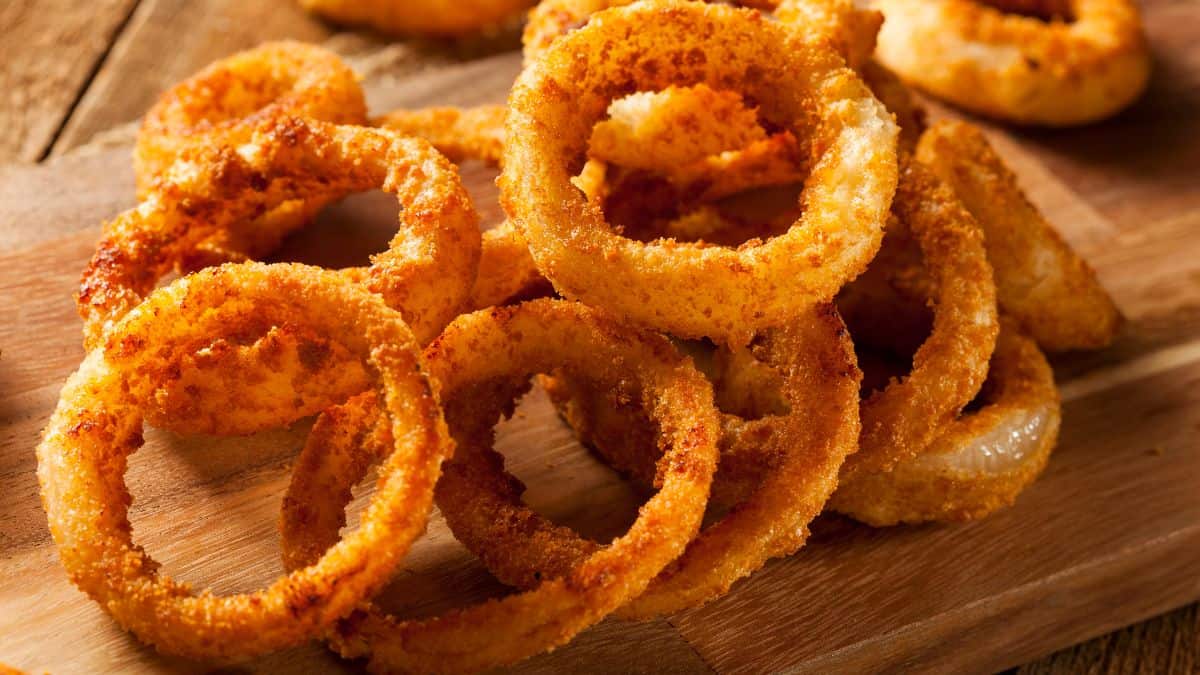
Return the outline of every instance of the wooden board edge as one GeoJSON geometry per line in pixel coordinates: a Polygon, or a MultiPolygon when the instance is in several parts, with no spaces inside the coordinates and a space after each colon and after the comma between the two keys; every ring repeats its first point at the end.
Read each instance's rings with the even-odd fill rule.
{"type": "Polygon", "coordinates": [[[1146,544],[1133,551],[1124,550],[938,616],[850,646],[796,666],[791,672],[801,673],[906,671],[921,672],[992,673],[1043,657],[1054,652],[1200,600],[1200,523],[1146,544]]]}

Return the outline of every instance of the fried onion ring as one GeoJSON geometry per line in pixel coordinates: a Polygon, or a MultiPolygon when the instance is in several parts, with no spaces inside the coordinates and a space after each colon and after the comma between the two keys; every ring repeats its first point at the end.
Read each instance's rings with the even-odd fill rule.
{"type": "Polygon", "coordinates": [[[1009,13],[985,0],[875,0],[870,4],[887,16],[878,39],[877,58],[906,80],[940,98],[974,112],[1017,123],[1054,126],[1078,125],[1107,118],[1129,105],[1143,93],[1150,73],[1150,59],[1139,13],[1133,0],[1070,0],[1067,20],[1009,13]]]}
{"type": "Polygon", "coordinates": [[[859,274],[879,248],[888,200],[896,185],[896,126],[886,111],[834,52],[813,44],[747,10],[697,3],[667,4],[648,2],[606,12],[557,42],[521,75],[510,99],[504,172],[500,179],[503,205],[525,236],[538,267],[561,294],[619,312],[639,322],[684,337],[709,337],[731,344],[744,344],[758,329],[782,323],[802,308],[832,297],[847,280],[859,274]],[[757,103],[764,118],[793,133],[816,158],[803,193],[804,214],[788,232],[763,243],[736,250],[668,242],[644,243],[617,236],[572,183],[570,167],[579,168],[592,127],[603,118],[615,92],[658,91],[672,84],[688,86],[703,82],[719,90],[737,82],[757,103]],[[621,60],[622,68],[602,67],[621,60]]]}
{"type": "Polygon", "coordinates": [[[1050,366],[1034,341],[1022,335],[1014,324],[1004,324],[990,366],[990,372],[979,399],[980,407],[948,425],[922,455],[898,465],[890,472],[863,474],[852,481],[841,483],[829,507],[876,527],[907,523],[959,521],[978,519],[1014,502],[1017,496],[1038,477],[1048,460],[1057,439],[1061,418],[1059,395],[1050,366]]]}
{"type": "Polygon", "coordinates": [[[934,125],[921,137],[916,156],[947,182],[984,230],[988,256],[994,268],[999,304],[1003,311],[1017,319],[1023,330],[1048,351],[1103,348],[1111,343],[1122,321],[1119,311],[1087,262],[1075,253],[1020,189],[1016,177],[992,148],[980,130],[969,123],[945,120],[934,125]]]}
{"type": "Polygon", "coordinates": [[[336,54],[317,46],[291,41],[267,43],[217,61],[165,92],[143,118],[134,153],[134,165],[139,197],[145,197],[153,187],[154,181],[166,175],[171,165],[188,149],[201,145],[230,141],[240,143],[247,134],[247,120],[284,115],[314,119],[337,124],[363,124],[367,121],[365,97],[356,75],[336,54]]]}
{"type": "MultiPolygon", "coordinates": [[[[726,363],[713,378],[724,390],[718,398],[722,411],[721,460],[713,488],[713,500],[732,509],[705,528],[684,553],[639,598],[618,612],[621,617],[643,619],[700,605],[727,592],[734,583],[759,569],[769,558],[790,555],[805,545],[808,523],[820,513],[835,486],[844,460],[857,449],[859,372],[845,327],[833,306],[822,306],[780,329],[766,332],[747,348],[721,353],[726,363]],[[762,392],[747,392],[724,378],[746,370],[756,370],[777,381],[778,402],[767,405],[747,400],[762,392]],[[757,482],[727,480],[731,476],[745,476],[747,462],[770,467],[757,475],[757,482]]],[[[547,390],[582,440],[608,456],[609,448],[622,455],[627,466],[615,465],[644,483],[654,480],[654,469],[661,453],[656,446],[651,423],[635,392],[625,388],[602,388],[586,377],[568,373],[546,378],[547,390]]],[[[484,536],[469,531],[459,537],[504,582],[526,588],[543,575],[558,575],[571,564],[570,552],[586,553],[588,544],[569,531],[547,525],[527,530],[513,529],[484,536]]]]}
{"type": "Polygon", "coordinates": [[[920,453],[929,445],[937,429],[952,420],[977,393],[985,377],[998,332],[995,288],[980,229],[946,185],[910,157],[902,163],[902,177],[892,207],[896,225],[908,229],[924,257],[923,264],[932,285],[933,329],[914,356],[911,374],[867,398],[862,406],[863,428],[860,451],[848,460],[842,476],[850,477],[860,471],[886,471],[897,463],[920,453]]]}
{"type": "MultiPolygon", "coordinates": [[[[474,108],[434,108],[394,111],[378,118],[377,123],[387,129],[422,138],[455,162],[474,160],[498,167],[503,156],[505,106],[481,106],[474,108]]],[[[482,309],[545,294],[550,286],[535,266],[523,234],[508,220],[483,233],[479,270],[469,305],[469,309],[482,309]]]]}
{"type": "MultiPolygon", "coordinates": [[[[307,44],[285,41],[269,43],[222,59],[165,92],[145,116],[140,127],[133,156],[138,196],[144,199],[186,149],[218,144],[237,146],[246,140],[254,119],[279,115],[304,117],[339,124],[363,124],[366,120],[365,97],[354,72],[332,52],[307,44]]],[[[204,265],[258,258],[276,248],[286,235],[309,222],[332,198],[319,192],[284,201],[259,217],[233,223],[212,233],[207,240],[196,243],[194,257],[204,265]]]]}
{"type": "Polygon", "coordinates": [[[474,282],[480,249],[478,217],[454,166],[426,142],[386,131],[286,117],[261,119],[241,146],[187,149],[165,180],[145,201],[105,225],[104,234],[82,278],[77,303],[85,325],[85,345],[98,345],[106,328],[132,308],[171,270],[188,271],[209,261],[195,258],[196,244],[297,194],[322,193],[339,196],[380,186],[395,195],[402,206],[399,231],[386,252],[374,256],[370,268],[345,272],[365,283],[403,313],[422,342],[433,338],[465,305],[474,282]]]}
{"type": "MultiPolygon", "coordinates": [[[[193,658],[232,660],[245,659],[313,639],[383,586],[411,543],[424,530],[441,462],[453,447],[416,341],[399,314],[374,295],[334,273],[299,265],[249,264],[223,266],[196,273],[152,294],[113,328],[106,349],[93,350],[67,383],[37,451],[42,500],[63,563],[73,582],[105,608],[122,626],[162,652],[193,658]],[[313,565],[285,576],[262,591],[229,596],[199,593],[159,573],[159,565],[132,541],[128,510],[131,499],[123,479],[128,456],[142,446],[141,404],[151,393],[159,371],[172,369],[172,355],[188,351],[192,343],[222,336],[232,339],[265,326],[293,324],[307,325],[339,342],[379,385],[393,442],[387,451],[379,489],[363,517],[363,525],[344,537],[313,565]]],[[[329,400],[358,392],[327,390],[329,400]]]]}
{"type": "MultiPolygon", "coordinates": [[[[683,551],[700,526],[717,457],[718,422],[709,383],[663,337],[632,329],[580,304],[539,299],[518,306],[489,309],[460,317],[426,350],[426,360],[438,382],[458,448],[438,487],[439,506],[457,533],[468,519],[495,530],[482,534],[500,536],[510,527],[521,530],[540,520],[520,502],[521,484],[503,470],[503,459],[491,449],[490,426],[527,385],[529,375],[560,368],[617,383],[638,382],[644,404],[662,429],[661,490],[640,509],[638,519],[626,534],[604,547],[593,547],[558,578],[542,581],[531,590],[427,620],[400,620],[369,605],[341,624],[333,639],[334,647],[345,657],[369,656],[371,669],[428,672],[476,670],[508,664],[559,645],[641,593],[650,581],[683,551]]],[[[336,538],[352,488],[372,461],[372,442],[380,433],[326,434],[321,443],[309,443],[299,459],[281,522],[288,566],[304,565],[336,538]]],[[[353,419],[368,431],[372,417],[369,404],[353,419]]]]}
{"type": "MultiPolygon", "coordinates": [[[[916,341],[911,373],[867,397],[861,405],[862,431],[859,451],[848,458],[842,469],[843,482],[858,474],[885,471],[922,453],[940,432],[976,396],[985,378],[999,329],[993,280],[980,230],[949,189],[920,164],[905,155],[888,231],[880,257],[839,299],[851,326],[878,325],[885,331],[897,327],[897,314],[887,305],[872,301],[880,296],[871,292],[878,285],[888,290],[917,273],[924,276],[920,303],[931,302],[934,317],[932,330],[916,341]],[[906,254],[916,248],[911,265],[882,268],[896,255],[906,254]]],[[[573,414],[567,406],[565,417],[602,457],[641,480],[646,480],[645,464],[637,462],[639,437],[639,424],[620,406],[604,405],[605,401],[589,401],[585,398],[575,402],[579,412],[573,414]]],[[[731,464],[723,464],[714,486],[714,499],[727,506],[753,490],[773,469],[775,460],[768,451],[755,452],[752,445],[731,464]]],[[[725,401],[723,408],[762,408],[737,402],[754,398],[754,390],[772,390],[769,377],[740,360],[741,366],[724,365],[711,371],[719,402],[725,401]]],[[[560,411],[565,397],[559,395],[560,411]]],[[[852,332],[858,341],[857,327],[852,332]]]]}
{"type": "Polygon", "coordinates": [[[420,35],[449,38],[496,30],[506,22],[534,4],[537,0],[299,0],[300,5],[305,9],[337,23],[351,26],[368,27],[388,35],[397,36],[420,35]]]}

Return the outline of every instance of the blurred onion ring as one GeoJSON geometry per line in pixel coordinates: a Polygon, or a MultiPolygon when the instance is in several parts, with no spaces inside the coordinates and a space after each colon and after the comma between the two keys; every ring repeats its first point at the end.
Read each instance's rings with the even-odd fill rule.
{"type": "MultiPolygon", "coordinates": [[[[134,153],[134,165],[138,196],[144,199],[186,149],[217,144],[236,146],[245,141],[256,119],[280,115],[309,118],[339,124],[365,124],[366,118],[365,97],[354,72],[333,53],[313,45],[288,41],[267,43],[216,62],[164,93],[142,120],[134,153]]],[[[290,199],[247,221],[231,223],[196,245],[197,256],[208,257],[208,264],[262,257],[278,246],[286,235],[307,223],[332,197],[317,191],[290,199]]]]}
{"type": "MultiPolygon", "coordinates": [[[[491,426],[528,385],[530,375],[560,368],[616,384],[630,380],[639,384],[643,403],[660,426],[665,453],[660,465],[661,489],[640,509],[638,518],[625,535],[574,558],[562,577],[540,581],[532,590],[425,620],[402,620],[369,605],[342,623],[333,638],[334,647],[345,657],[369,657],[371,670],[416,672],[472,671],[505,665],[560,645],[641,593],[653,578],[683,551],[700,526],[717,460],[718,421],[709,384],[665,338],[629,328],[577,303],[539,299],[514,307],[495,308],[460,317],[426,350],[425,358],[439,384],[449,423],[458,446],[438,488],[438,504],[457,536],[510,538],[531,528],[557,528],[521,503],[522,484],[503,470],[503,459],[491,447],[491,426]]],[[[285,559],[290,567],[307,564],[337,537],[351,489],[373,460],[372,412],[369,402],[352,415],[364,433],[327,433],[312,438],[297,463],[282,519],[285,559]]]]}
{"type": "Polygon", "coordinates": [[[533,5],[537,0],[299,0],[300,5],[305,9],[340,24],[371,28],[390,36],[406,36],[419,35],[447,38],[492,31],[501,27],[507,21],[518,16],[523,10],[533,5]]]}
{"type": "Polygon", "coordinates": [[[988,256],[994,268],[1000,308],[1015,318],[1026,332],[1048,351],[1103,348],[1112,342],[1122,320],[1113,300],[1097,279],[1094,271],[1063,239],[1020,189],[1015,175],[998,156],[979,129],[968,123],[946,120],[933,125],[921,138],[916,155],[948,184],[984,230],[988,256]]]}
{"type": "Polygon", "coordinates": [[[379,187],[394,194],[401,204],[400,229],[385,252],[374,256],[370,268],[346,270],[345,274],[365,283],[403,313],[422,343],[432,339],[467,303],[478,265],[480,242],[477,215],[455,167],[426,142],[386,131],[286,117],[270,117],[259,120],[236,149],[228,146],[201,147],[185,150],[162,183],[140,204],[105,225],[101,241],[81,279],[78,308],[85,325],[85,345],[97,345],[106,328],[135,306],[168,271],[188,272],[210,261],[195,258],[197,243],[235,223],[242,222],[298,194],[324,194],[338,197],[379,187]]]}
{"type": "Polygon", "coordinates": [[[697,3],[646,2],[597,15],[584,27],[559,40],[521,75],[510,98],[504,170],[500,179],[503,206],[525,236],[538,267],[560,294],[605,308],[680,337],[710,337],[727,344],[745,344],[758,329],[782,323],[801,309],[832,297],[845,282],[860,273],[878,249],[889,200],[896,186],[896,127],[889,114],[833,51],[808,42],[752,11],[697,3]],[[670,242],[643,243],[616,235],[570,180],[581,169],[592,127],[603,118],[614,96],[702,83],[717,89],[736,89],[755,100],[764,119],[792,132],[815,161],[801,196],[804,214],[787,233],[763,243],[735,250],[670,242]],[[622,68],[603,67],[621,61],[622,68]]]}
{"type": "MultiPolygon", "coordinates": [[[[247,264],[217,267],[191,275],[155,292],[114,327],[106,348],[92,351],[66,385],[36,453],[43,504],[63,563],[73,582],[105,608],[122,626],[162,652],[197,659],[241,660],[312,640],[384,586],[414,538],[424,530],[442,460],[453,448],[415,338],[400,316],[379,298],[336,274],[307,266],[247,264]],[[282,577],[264,590],[229,596],[198,593],[160,573],[158,564],[132,541],[128,510],[131,500],[124,478],[128,457],[143,444],[141,406],[158,379],[158,372],[174,368],[172,357],[216,336],[235,339],[273,325],[304,324],[340,343],[378,388],[393,442],[387,450],[378,490],[364,514],[362,526],[347,535],[311,566],[282,577]]],[[[326,405],[361,391],[328,389],[326,405]]]]}
{"type": "MultiPolygon", "coordinates": [[[[713,501],[731,508],[705,528],[677,561],[667,568],[643,595],[617,613],[624,618],[644,619],[700,605],[725,593],[734,583],[756,571],[772,557],[791,555],[806,543],[809,522],[820,513],[835,487],[842,462],[857,449],[860,375],[846,328],[832,306],[825,305],[805,313],[785,327],[763,333],[747,348],[719,353],[725,364],[714,378],[723,391],[717,398],[722,412],[721,460],[713,488],[713,501]],[[752,370],[773,381],[770,395],[779,399],[765,404],[752,399],[768,395],[761,380],[750,390],[727,380],[752,370]],[[758,482],[743,481],[749,463],[765,469],[754,473],[758,482]]],[[[544,380],[556,404],[583,440],[611,461],[609,450],[623,456],[613,465],[646,485],[655,480],[654,467],[660,456],[653,434],[655,427],[630,387],[607,387],[585,374],[563,373],[544,380]]],[[[528,530],[514,528],[487,536],[455,534],[504,582],[526,588],[544,575],[559,576],[570,563],[568,553],[592,545],[568,530],[549,526],[528,530]]]]}
{"type": "MultiPolygon", "coordinates": [[[[1067,17],[1008,13],[1003,7],[1019,3],[979,0],[872,0],[871,5],[887,17],[878,39],[877,58],[908,81],[934,95],[973,112],[1016,123],[1055,126],[1079,125],[1107,118],[1130,104],[1142,93],[1149,79],[1150,57],[1137,7],[1133,0],[1069,0],[1067,17]]],[[[1044,1],[1020,4],[1043,8],[1057,4],[1044,1]]]]}
{"type": "Polygon", "coordinates": [[[989,375],[978,401],[981,406],[948,425],[922,455],[897,465],[891,472],[863,474],[853,481],[841,485],[830,504],[833,509],[873,526],[971,520],[981,518],[1015,501],[1016,497],[1038,477],[1047,462],[1057,439],[1061,418],[1059,396],[1050,366],[1034,342],[1021,334],[1016,326],[1005,321],[992,359],[989,375]]]}

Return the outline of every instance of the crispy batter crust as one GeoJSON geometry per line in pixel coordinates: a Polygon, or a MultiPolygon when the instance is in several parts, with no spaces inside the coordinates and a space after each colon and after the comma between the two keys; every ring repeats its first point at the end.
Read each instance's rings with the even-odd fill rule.
{"type": "Polygon", "coordinates": [[[562,295],[606,308],[681,337],[706,337],[743,345],[757,330],[784,322],[796,311],[831,298],[845,281],[861,272],[879,247],[887,205],[896,181],[895,148],[897,129],[887,112],[833,51],[805,41],[752,11],[698,3],[668,4],[649,2],[606,12],[557,42],[522,74],[510,98],[505,170],[500,179],[504,207],[525,236],[538,267],[562,295]],[[667,241],[643,243],[616,235],[569,180],[581,166],[592,126],[602,119],[611,101],[623,94],[704,82],[717,89],[736,89],[754,98],[764,119],[792,132],[815,160],[802,196],[805,212],[789,232],[757,245],[734,250],[667,241]],[[655,31],[638,30],[645,22],[655,25],[655,31]]]}
{"type": "Polygon", "coordinates": [[[426,142],[386,131],[287,117],[267,117],[255,123],[239,147],[219,145],[186,149],[167,177],[145,201],[105,225],[103,237],[82,278],[77,303],[85,325],[85,344],[97,345],[107,328],[141,300],[168,271],[189,271],[212,261],[205,257],[196,258],[196,246],[216,233],[254,225],[253,217],[296,195],[326,195],[330,198],[379,187],[394,194],[403,206],[399,231],[387,251],[374,257],[370,268],[345,272],[384,296],[390,305],[402,311],[422,341],[431,339],[464,307],[474,282],[480,247],[477,215],[455,167],[426,142]]]}
{"type": "MultiPolygon", "coordinates": [[[[767,332],[746,348],[720,354],[724,363],[713,376],[722,400],[722,416],[721,461],[714,485],[714,501],[731,509],[703,530],[680,558],[661,574],[644,594],[618,613],[625,618],[644,619],[700,605],[727,592],[734,583],[758,570],[771,557],[791,555],[806,543],[809,522],[820,513],[837,483],[837,475],[847,456],[856,451],[858,431],[858,390],[861,377],[844,324],[831,305],[804,314],[785,328],[767,332]],[[731,382],[752,371],[778,382],[779,408],[728,399],[761,396],[764,382],[731,382]]],[[[581,438],[625,472],[644,483],[659,480],[654,471],[661,454],[654,441],[654,426],[633,391],[599,386],[588,374],[562,373],[547,381],[549,393],[581,438]]],[[[558,550],[570,548],[579,539],[571,534],[554,531],[542,535],[556,540],[550,547],[541,539],[497,540],[493,537],[476,542],[475,552],[502,549],[521,552],[505,556],[506,566],[488,567],[508,584],[527,585],[538,574],[557,573],[558,550]]]]}

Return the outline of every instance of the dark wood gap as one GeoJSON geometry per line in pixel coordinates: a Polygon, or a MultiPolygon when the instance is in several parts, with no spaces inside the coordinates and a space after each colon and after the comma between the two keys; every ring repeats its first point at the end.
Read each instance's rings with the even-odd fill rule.
{"type": "Polygon", "coordinates": [[[80,85],[73,100],[63,115],[58,125],[36,160],[40,163],[50,157],[63,131],[66,127],[98,74],[108,59],[115,45],[128,26],[132,18],[141,4],[141,0],[134,0],[126,14],[120,21],[112,32],[105,48],[94,62],[85,79],[80,85]]]}

